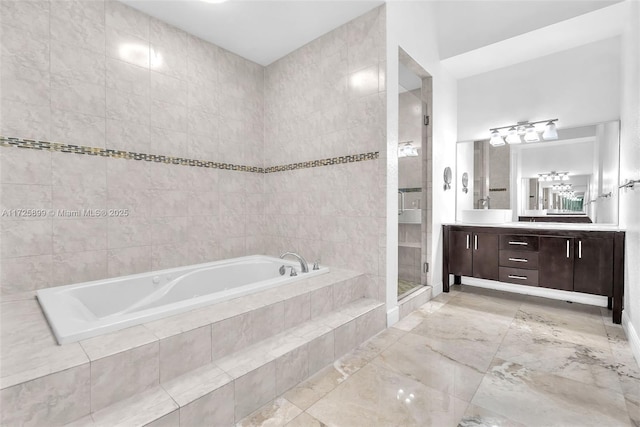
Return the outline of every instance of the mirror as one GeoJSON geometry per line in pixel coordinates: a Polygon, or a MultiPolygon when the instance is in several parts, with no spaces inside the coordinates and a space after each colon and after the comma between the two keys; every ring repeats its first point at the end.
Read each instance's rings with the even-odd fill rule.
{"type": "Polygon", "coordinates": [[[462,210],[487,209],[512,209],[512,221],[555,222],[577,222],[607,224],[618,224],[619,138],[620,121],[612,121],[576,128],[558,129],[559,136],[557,140],[497,146],[491,146],[488,140],[459,142],[457,146],[457,171],[469,171],[469,193],[463,191],[457,194],[457,221],[461,218],[462,210]]]}

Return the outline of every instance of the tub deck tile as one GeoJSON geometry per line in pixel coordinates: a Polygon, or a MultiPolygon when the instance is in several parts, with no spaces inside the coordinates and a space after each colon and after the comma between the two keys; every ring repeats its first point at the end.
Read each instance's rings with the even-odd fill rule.
{"type": "Polygon", "coordinates": [[[165,390],[160,387],[156,387],[145,392],[133,396],[92,414],[93,421],[95,426],[99,426],[110,427],[118,425],[145,425],[162,417],[178,409],[178,405],[165,390]]]}
{"type": "Polygon", "coordinates": [[[142,325],[138,325],[85,340],[79,342],[91,361],[93,361],[148,344],[159,340],[149,329],[142,325]]]}
{"type": "Polygon", "coordinates": [[[304,339],[308,341],[312,340],[334,330],[330,327],[323,323],[321,319],[314,319],[290,330],[291,333],[304,339]]]}
{"type": "Polygon", "coordinates": [[[0,341],[1,346],[0,361],[2,368],[1,388],[3,389],[44,376],[88,363],[89,359],[81,347],[79,343],[74,343],[58,346],[38,303],[35,299],[2,302],[0,341]]]}
{"type": "Polygon", "coordinates": [[[182,407],[207,394],[232,382],[233,378],[217,366],[211,363],[167,382],[162,384],[163,389],[182,407]]]}

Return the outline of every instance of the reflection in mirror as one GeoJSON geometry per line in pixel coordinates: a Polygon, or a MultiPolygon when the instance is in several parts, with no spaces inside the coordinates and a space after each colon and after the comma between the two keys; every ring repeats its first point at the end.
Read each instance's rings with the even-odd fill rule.
{"type": "Polygon", "coordinates": [[[488,141],[472,141],[459,143],[457,147],[457,171],[467,170],[473,178],[469,184],[469,194],[457,193],[457,217],[460,221],[462,210],[481,209],[513,209],[513,221],[578,222],[608,224],[617,224],[618,217],[619,120],[576,128],[559,129],[559,140],[542,142],[492,147],[488,141]]]}

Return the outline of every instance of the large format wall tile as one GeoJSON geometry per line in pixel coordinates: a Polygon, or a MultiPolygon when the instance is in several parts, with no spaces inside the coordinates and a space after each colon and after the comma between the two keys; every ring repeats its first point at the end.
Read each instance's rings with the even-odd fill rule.
{"type": "Polygon", "coordinates": [[[90,410],[90,380],[89,363],[53,374],[25,383],[4,389],[0,392],[2,407],[2,425],[63,425],[89,414],[90,410]]]}
{"type": "MultiPolygon", "coordinates": [[[[3,3],[2,37],[3,89],[2,135],[40,139],[117,150],[177,156],[254,166],[276,165],[380,150],[384,145],[384,96],[380,81],[381,12],[379,8],[335,30],[265,68],[120,3],[105,1],[3,3]],[[372,123],[377,131],[366,132],[372,123]],[[359,125],[361,132],[349,131],[359,125]]],[[[42,151],[2,149],[2,184],[42,184],[25,192],[25,198],[11,197],[11,204],[26,203],[66,210],[97,208],[128,209],[128,217],[106,219],[106,233],[102,222],[44,223],[29,221],[30,227],[11,248],[3,243],[3,258],[25,256],[24,262],[8,261],[10,279],[2,293],[50,285],[43,277],[48,270],[55,282],[66,283],[82,279],[115,276],[257,252],[275,254],[294,248],[311,260],[341,267],[351,258],[352,266],[376,277],[381,274],[377,222],[370,222],[350,234],[328,239],[325,230],[350,229],[351,223],[332,222],[333,216],[377,218],[384,215],[383,204],[371,191],[383,169],[374,161],[274,173],[269,175],[42,151]],[[18,274],[39,259],[44,260],[32,287],[15,280],[18,274]]],[[[316,315],[329,308],[319,301],[309,303],[316,315]]]]}
{"type": "Polygon", "coordinates": [[[91,411],[94,412],[114,403],[158,385],[159,381],[159,372],[158,341],[131,350],[97,360],[91,363],[91,411]]]}

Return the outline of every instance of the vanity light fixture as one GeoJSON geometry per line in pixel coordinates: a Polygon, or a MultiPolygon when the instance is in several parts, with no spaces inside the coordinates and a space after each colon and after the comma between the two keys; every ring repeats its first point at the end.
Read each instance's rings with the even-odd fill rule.
{"type": "Polygon", "coordinates": [[[542,131],[542,140],[553,140],[558,139],[558,134],[555,122],[559,119],[549,119],[535,122],[523,121],[517,123],[517,124],[499,127],[490,129],[491,134],[490,145],[497,146],[505,145],[505,142],[509,144],[518,144],[523,142],[536,142],[540,141],[540,134],[542,131]],[[538,129],[535,125],[546,123],[544,129],[538,129]]]}
{"type": "MultiPolygon", "coordinates": [[[[539,173],[538,176],[538,181],[561,181],[568,180],[569,178],[569,172],[562,172],[550,171],[552,172],[544,173],[539,173]]],[[[566,184],[569,185],[571,184],[566,184]]]]}
{"type": "Polygon", "coordinates": [[[552,187],[553,190],[558,191],[570,191],[572,187],[572,184],[568,184],[568,183],[566,184],[554,184],[552,187]]]}
{"type": "Polygon", "coordinates": [[[403,142],[399,143],[398,153],[398,157],[415,157],[419,155],[418,152],[418,148],[413,145],[413,141],[405,141],[407,142],[403,142]]]}

